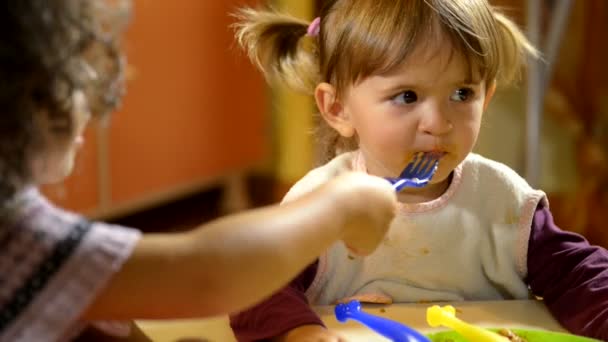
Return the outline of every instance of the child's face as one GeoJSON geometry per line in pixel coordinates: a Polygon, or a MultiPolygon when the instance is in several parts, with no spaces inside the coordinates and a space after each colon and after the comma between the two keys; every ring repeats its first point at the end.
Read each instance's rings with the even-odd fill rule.
{"type": "Polygon", "coordinates": [[[91,116],[88,107],[86,97],[82,91],[75,91],[73,94],[73,105],[72,118],[74,126],[72,134],[62,141],[57,141],[49,136],[46,137],[48,147],[39,156],[34,159],[33,168],[34,181],[38,184],[46,184],[59,182],[69,175],[72,171],[76,155],[84,140],[82,135],[91,116]]]}
{"type": "Polygon", "coordinates": [[[342,115],[358,137],[360,147],[365,156],[368,172],[383,177],[399,175],[415,152],[437,151],[444,154],[432,183],[438,183],[446,181],[450,173],[467,155],[472,149],[478,136],[482,113],[491,96],[491,92],[487,92],[487,86],[478,75],[473,75],[473,81],[469,80],[469,69],[465,59],[455,52],[449,44],[445,42],[424,44],[418,48],[395,70],[387,74],[371,76],[354,85],[347,90],[342,102],[342,115]]]}

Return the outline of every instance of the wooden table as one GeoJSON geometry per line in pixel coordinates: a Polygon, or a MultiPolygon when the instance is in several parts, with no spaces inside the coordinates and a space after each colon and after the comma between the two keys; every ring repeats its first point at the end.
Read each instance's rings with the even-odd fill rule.
{"type": "MultiPolygon", "coordinates": [[[[491,327],[526,328],[566,332],[547,310],[541,301],[531,300],[511,300],[506,301],[468,302],[451,303],[457,310],[457,316],[467,322],[482,326],[491,327]]],[[[138,325],[156,342],[204,341],[223,342],[229,342],[236,341],[229,327],[227,316],[208,319],[168,321],[138,321],[138,325]]],[[[422,332],[438,331],[443,329],[430,328],[426,322],[426,309],[431,304],[396,304],[386,306],[372,305],[364,306],[364,311],[397,320],[422,332]]],[[[344,324],[337,322],[333,314],[333,307],[317,307],[316,310],[329,328],[338,332],[349,341],[360,342],[388,341],[382,337],[356,322],[350,321],[344,324]]]]}

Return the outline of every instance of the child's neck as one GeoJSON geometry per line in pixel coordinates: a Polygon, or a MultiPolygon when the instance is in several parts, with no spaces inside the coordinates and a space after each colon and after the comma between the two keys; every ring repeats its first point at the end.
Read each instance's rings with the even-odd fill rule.
{"type": "Polygon", "coordinates": [[[431,201],[438,198],[445,193],[448,188],[450,184],[452,179],[452,174],[440,183],[430,184],[422,188],[406,188],[401,191],[398,195],[398,201],[402,203],[412,204],[417,203],[423,203],[431,201]]]}

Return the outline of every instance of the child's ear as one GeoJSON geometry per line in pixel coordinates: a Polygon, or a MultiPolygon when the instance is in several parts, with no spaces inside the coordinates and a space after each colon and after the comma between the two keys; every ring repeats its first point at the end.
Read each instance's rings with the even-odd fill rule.
{"type": "Polygon", "coordinates": [[[355,133],[350,117],[347,112],[345,112],[344,107],[337,98],[335,88],[328,83],[320,83],[316,88],[314,94],[317,106],[325,121],[343,137],[352,137],[355,133]]]}
{"type": "Polygon", "coordinates": [[[491,81],[487,86],[486,94],[483,106],[484,113],[492,99],[492,98],[495,93],[496,89],[496,81],[494,80],[495,81],[491,81]]]}

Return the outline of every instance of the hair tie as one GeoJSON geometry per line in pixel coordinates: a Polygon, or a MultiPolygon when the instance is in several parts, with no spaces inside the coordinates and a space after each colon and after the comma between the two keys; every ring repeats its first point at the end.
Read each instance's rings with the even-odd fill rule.
{"type": "Polygon", "coordinates": [[[320,31],[320,17],[316,17],[310,24],[308,27],[306,35],[312,37],[317,37],[320,31]]]}

